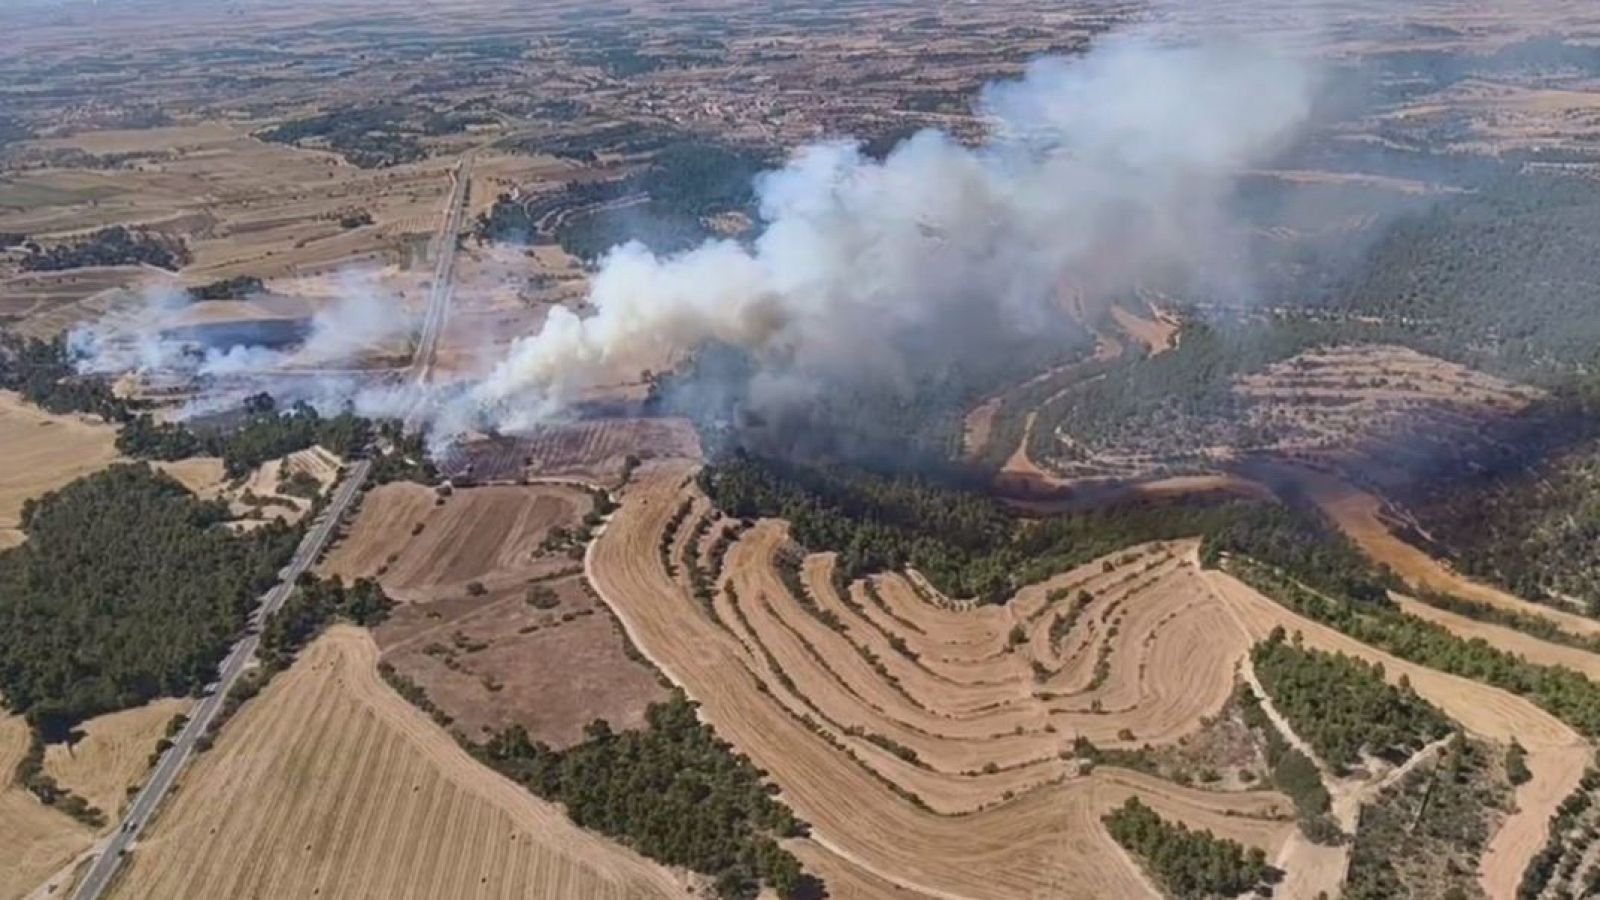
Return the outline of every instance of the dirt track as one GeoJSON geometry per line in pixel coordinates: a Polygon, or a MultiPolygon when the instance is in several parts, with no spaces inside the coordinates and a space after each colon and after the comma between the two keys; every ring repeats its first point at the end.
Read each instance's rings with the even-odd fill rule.
{"type": "Polygon", "coordinates": [[[204,896],[429,898],[460,897],[632,898],[683,895],[680,877],[570,823],[560,808],[544,802],[468,757],[450,737],[377,678],[375,645],[363,630],[337,626],[315,643],[229,726],[216,748],[201,758],[180,791],[133,854],[133,862],[113,892],[120,897],[204,896]]]}

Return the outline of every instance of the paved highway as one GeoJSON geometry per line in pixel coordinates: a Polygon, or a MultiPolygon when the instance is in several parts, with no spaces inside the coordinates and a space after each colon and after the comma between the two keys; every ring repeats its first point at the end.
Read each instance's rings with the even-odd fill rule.
{"type": "Polygon", "coordinates": [[[284,603],[293,590],[296,580],[315,563],[370,471],[371,463],[365,459],[354,462],[334,493],[330,503],[305,536],[288,566],[281,573],[281,582],[264,596],[250,619],[251,626],[244,638],[237,643],[222,663],[216,688],[195,706],[188,721],[132,803],[116,831],[109,836],[74,895],[75,900],[98,900],[121,865],[122,855],[137,838],[151,815],[160,805],[193,753],[196,740],[207,731],[223,700],[255,656],[259,641],[258,626],[284,603]]]}
{"type": "Polygon", "coordinates": [[[435,239],[435,265],[428,305],[425,312],[411,369],[413,380],[419,384],[425,381],[431,372],[436,350],[446,322],[452,293],[453,274],[458,238],[464,216],[475,151],[468,151],[461,158],[452,174],[453,186],[441,229],[435,239]]]}

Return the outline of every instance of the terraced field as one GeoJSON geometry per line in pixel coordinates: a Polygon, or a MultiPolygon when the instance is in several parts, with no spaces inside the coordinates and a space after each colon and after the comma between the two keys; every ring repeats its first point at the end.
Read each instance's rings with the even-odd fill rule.
{"type": "MultiPolygon", "coordinates": [[[[772,775],[787,803],[815,830],[793,849],[842,896],[878,896],[887,888],[938,897],[1135,896],[1153,892],[1140,867],[1108,840],[1098,817],[1127,796],[1138,796],[1165,816],[1263,849],[1285,873],[1281,896],[1336,895],[1345,874],[1347,847],[1314,845],[1300,832],[1287,796],[1230,778],[1195,787],[1114,763],[1184,751],[1227,707],[1251,645],[1277,626],[1304,633],[1307,645],[1379,662],[1391,683],[1403,679],[1472,736],[1504,749],[1515,738],[1527,749],[1531,780],[1515,789],[1515,808],[1494,822],[1477,878],[1488,897],[1508,896],[1544,839],[1547,818],[1576,785],[1592,751],[1575,731],[1525,700],[1485,685],[1403,662],[1294,615],[1228,575],[1200,569],[1195,540],[1139,545],[1022,589],[1005,605],[970,608],[937,595],[913,573],[886,573],[840,585],[832,555],[799,552],[781,520],[742,522],[722,517],[697,490],[688,463],[641,468],[618,513],[587,555],[589,573],[640,649],[697,700],[707,721],[772,775]]],[[[1355,828],[1358,807],[1440,749],[1432,745],[1408,761],[1372,762],[1354,775],[1324,777],[1345,831],[1355,828]]],[[[1495,642],[1522,637],[1519,651],[1535,657],[1541,643],[1502,628],[1495,642]]]]}
{"type": "Polygon", "coordinates": [[[549,896],[566,898],[628,898],[682,896],[684,879],[571,824],[559,808],[541,801],[474,761],[445,733],[378,679],[376,646],[364,631],[338,626],[323,636],[241,713],[187,776],[184,785],[133,853],[131,864],[113,891],[117,897],[368,897],[381,898],[549,896]]]}
{"type": "Polygon", "coordinates": [[[1174,743],[1223,707],[1249,642],[1205,584],[1185,543],[1139,547],[1030,587],[1009,605],[958,610],[898,573],[836,588],[830,556],[795,557],[781,522],[764,520],[747,529],[716,515],[689,482],[684,465],[642,468],[620,511],[588,555],[591,575],[640,648],[701,703],[705,719],[773,776],[788,803],[815,829],[807,855],[834,854],[818,870],[846,869],[847,885],[876,880],[933,897],[1149,896],[1153,887],[1101,829],[1098,816],[1129,796],[1139,796],[1160,812],[1278,854],[1297,834],[1288,799],[1273,791],[1209,791],[1106,765],[1091,767],[1073,748],[1080,737],[1110,749],[1174,743]]]}

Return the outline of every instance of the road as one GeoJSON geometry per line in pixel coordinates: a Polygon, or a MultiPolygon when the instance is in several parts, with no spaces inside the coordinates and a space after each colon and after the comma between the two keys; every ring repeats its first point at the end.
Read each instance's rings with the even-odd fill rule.
{"type": "Polygon", "coordinates": [[[453,290],[453,274],[458,238],[464,217],[475,152],[469,151],[463,155],[452,173],[453,186],[447,209],[434,243],[435,266],[427,307],[425,311],[411,368],[412,380],[419,385],[426,381],[431,372],[437,347],[446,323],[453,290]]]}
{"type": "Polygon", "coordinates": [[[355,461],[333,495],[330,503],[305,536],[278,584],[264,596],[250,620],[252,626],[222,662],[216,688],[197,703],[187,722],[125,814],[116,831],[109,836],[74,895],[75,900],[96,900],[101,897],[121,864],[123,854],[137,838],[150,817],[160,805],[193,754],[196,741],[206,732],[219,709],[223,698],[229,693],[255,656],[259,641],[256,627],[281,606],[291,594],[297,579],[315,563],[371,470],[370,460],[355,461]]]}

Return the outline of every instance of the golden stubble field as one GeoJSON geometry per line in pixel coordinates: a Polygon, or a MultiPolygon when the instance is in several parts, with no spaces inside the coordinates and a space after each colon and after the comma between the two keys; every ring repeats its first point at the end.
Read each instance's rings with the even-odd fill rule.
{"type": "MultiPolygon", "coordinates": [[[[15,772],[29,745],[29,728],[19,715],[0,716],[0,899],[9,900],[26,896],[48,884],[63,885],[70,877],[73,863],[93,844],[97,836],[89,827],[38,802],[34,796],[15,782],[15,772]]],[[[99,716],[80,725],[81,738],[72,745],[47,745],[43,770],[62,786],[99,807],[113,824],[132,787],[141,782],[149,770],[149,759],[173,717],[190,709],[190,700],[167,697],[143,706],[99,716]]]]}
{"type": "Polygon", "coordinates": [[[430,898],[631,898],[683,896],[686,878],[571,824],[559,807],[539,800],[468,756],[451,737],[379,680],[376,644],[363,630],[340,625],[317,640],[228,726],[214,748],[201,756],[137,848],[113,895],[120,898],[198,896],[430,898]]]}
{"type": "Polygon", "coordinates": [[[119,457],[114,445],[116,429],[92,417],[72,415],[54,416],[26,402],[13,392],[0,391],[0,458],[6,462],[0,473],[0,549],[18,544],[25,538],[19,528],[21,510],[25,501],[60,488],[81,477],[104,468],[119,457]]]}

